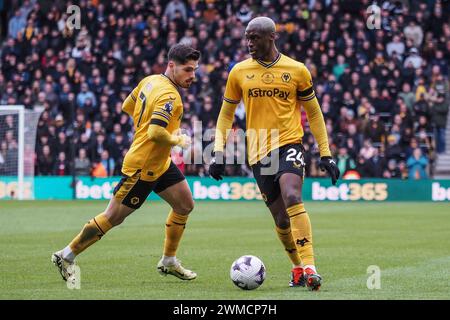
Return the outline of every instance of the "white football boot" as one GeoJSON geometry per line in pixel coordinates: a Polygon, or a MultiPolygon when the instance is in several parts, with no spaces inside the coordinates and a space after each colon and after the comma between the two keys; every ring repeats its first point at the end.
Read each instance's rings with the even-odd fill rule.
{"type": "Polygon", "coordinates": [[[74,260],[74,262],[70,262],[62,258],[62,253],[63,252],[60,251],[53,253],[51,259],[52,263],[57,267],[64,281],[73,281],[75,276],[75,267],[76,265],[74,260]]]}
{"type": "Polygon", "coordinates": [[[163,276],[172,275],[180,279],[185,280],[192,280],[196,278],[197,274],[194,272],[183,267],[180,260],[176,259],[174,264],[170,265],[164,265],[163,263],[163,259],[162,259],[158,262],[157,267],[157,271],[163,276]]]}

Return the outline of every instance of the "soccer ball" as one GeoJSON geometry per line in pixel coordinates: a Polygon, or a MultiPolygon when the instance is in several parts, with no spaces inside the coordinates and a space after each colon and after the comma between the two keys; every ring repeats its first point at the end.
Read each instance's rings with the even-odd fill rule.
{"type": "Polygon", "coordinates": [[[230,275],[231,279],[236,286],[244,290],[252,290],[258,288],[264,282],[266,275],[266,269],[262,261],[258,257],[250,255],[245,255],[235,260],[232,264],[230,271],[230,275]]]}

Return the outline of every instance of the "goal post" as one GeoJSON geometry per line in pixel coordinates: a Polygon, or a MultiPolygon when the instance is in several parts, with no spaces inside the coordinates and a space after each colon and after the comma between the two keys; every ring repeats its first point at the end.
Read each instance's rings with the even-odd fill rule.
{"type": "Polygon", "coordinates": [[[17,199],[21,200],[34,198],[34,168],[35,148],[37,125],[41,112],[42,111],[28,110],[22,105],[0,105],[0,199],[17,199]]]}

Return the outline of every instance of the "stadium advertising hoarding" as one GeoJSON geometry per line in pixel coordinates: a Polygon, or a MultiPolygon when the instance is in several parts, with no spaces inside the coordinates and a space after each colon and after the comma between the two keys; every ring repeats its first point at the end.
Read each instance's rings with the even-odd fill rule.
{"type": "MultiPolygon", "coordinates": [[[[328,179],[306,179],[303,191],[303,197],[305,201],[431,201],[450,201],[450,180],[421,180],[413,181],[407,180],[381,179],[343,180],[333,187],[328,179]]],[[[254,179],[248,178],[228,178],[218,182],[209,178],[187,178],[195,200],[221,200],[242,201],[263,200],[261,195],[254,179]]],[[[34,185],[25,183],[25,194],[27,199],[52,200],[72,200],[72,177],[48,177],[35,177],[34,185]]],[[[101,178],[80,177],[77,182],[76,194],[78,199],[89,200],[100,200],[109,199],[115,186],[121,177],[101,178]]],[[[0,180],[0,199],[10,199],[17,187],[17,178],[2,176],[0,180]]],[[[159,198],[153,192],[149,197],[151,201],[159,198]]]]}

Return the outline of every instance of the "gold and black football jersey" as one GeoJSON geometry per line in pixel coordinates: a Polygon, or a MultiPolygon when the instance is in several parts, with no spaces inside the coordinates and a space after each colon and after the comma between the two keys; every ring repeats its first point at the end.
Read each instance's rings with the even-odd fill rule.
{"type": "Polygon", "coordinates": [[[235,65],[229,75],[223,100],[236,105],[242,100],[246,109],[247,147],[250,166],[254,164],[266,156],[269,151],[290,143],[300,143],[303,136],[303,129],[301,123],[301,110],[297,102],[315,99],[311,74],[304,64],[279,53],[276,59],[270,63],[250,58],[235,65]]]}
{"type": "Polygon", "coordinates": [[[164,75],[152,75],[143,79],[127,98],[122,107],[123,111],[127,113],[133,118],[135,133],[132,144],[124,159],[122,173],[131,177],[137,170],[141,170],[141,180],[154,181],[166,171],[170,164],[171,160],[170,156],[171,146],[158,144],[149,140],[147,133],[151,121],[159,123],[171,134],[179,128],[181,119],[183,114],[183,109],[182,100],[177,85],[164,75]]]}

